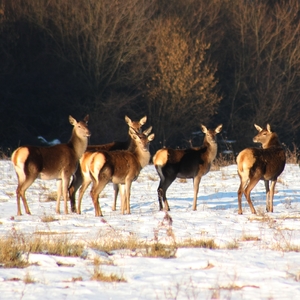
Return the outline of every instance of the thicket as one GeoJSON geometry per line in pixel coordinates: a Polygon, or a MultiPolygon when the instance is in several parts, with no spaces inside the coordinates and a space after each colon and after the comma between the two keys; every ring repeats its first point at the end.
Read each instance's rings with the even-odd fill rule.
{"type": "Polygon", "coordinates": [[[127,135],[124,119],[125,113],[132,119],[148,116],[148,124],[153,126],[156,137],[151,146],[153,151],[162,146],[185,147],[192,143],[196,145],[202,142],[191,133],[199,131],[201,122],[209,127],[223,123],[223,138],[236,139],[235,152],[251,144],[255,132],[254,123],[264,126],[268,121],[287,146],[298,145],[300,136],[300,75],[300,13],[298,0],[274,1],[255,0],[251,1],[228,0],[90,0],[2,0],[0,6],[0,146],[13,148],[25,143],[38,144],[37,136],[41,135],[49,140],[57,138],[65,142],[69,137],[71,128],[68,123],[69,113],[77,119],[90,113],[91,143],[105,143],[114,140],[125,140],[127,135]]]}

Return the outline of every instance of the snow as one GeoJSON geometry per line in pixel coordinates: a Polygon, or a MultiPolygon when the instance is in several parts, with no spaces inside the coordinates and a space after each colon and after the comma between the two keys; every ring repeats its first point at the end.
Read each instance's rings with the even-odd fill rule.
{"type": "Polygon", "coordinates": [[[27,268],[0,268],[0,299],[184,299],[300,299],[300,252],[287,251],[294,246],[300,249],[300,194],[299,165],[288,164],[277,182],[274,203],[274,213],[265,213],[265,195],[263,182],[259,183],[252,192],[252,198],[259,215],[252,215],[244,197],[243,200],[243,215],[237,215],[237,192],[239,181],[235,165],[221,168],[217,171],[210,171],[202,180],[199,191],[197,211],[192,211],[193,189],[192,180],[176,180],[170,187],[167,193],[171,210],[169,214],[173,221],[171,226],[164,218],[166,213],[158,211],[157,190],[159,181],[154,167],[150,165],[143,169],[137,181],[133,183],[131,195],[131,215],[121,215],[119,207],[115,212],[111,210],[113,195],[112,184],[107,185],[100,199],[100,203],[104,218],[95,217],[93,205],[87,190],[82,202],[82,214],[55,215],[55,201],[46,201],[48,194],[56,191],[56,182],[36,180],[27,191],[28,204],[32,215],[15,216],[17,211],[15,193],[17,182],[15,173],[10,161],[0,161],[0,237],[5,237],[13,232],[31,235],[37,233],[57,235],[64,235],[73,240],[84,242],[102,240],[109,236],[119,239],[130,235],[149,242],[158,240],[167,243],[174,238],[177,242],[189,239],[212,239],[218,245],[218,249],[199,248],[179,248],[172,259],[143,257],[135,250],[115,250],[108,254],[87,246],[82,257],[63,257],[46,254],[30,254],[26,258],[30,264],[27,268]],[[115,274],[124,278],[126,282],[99,282],[91,279],[95,267],[94,258],[100,258],[103,263],[99,266],[106,274],[115,274]],[[42,222],[43,216],[54,216],[55,222],[42,222]],[[28,275],[35,282],[26,284],[24,278],[28,275]],[[166,231],[171,228],[174,237],[170,237],[166,231]]]}

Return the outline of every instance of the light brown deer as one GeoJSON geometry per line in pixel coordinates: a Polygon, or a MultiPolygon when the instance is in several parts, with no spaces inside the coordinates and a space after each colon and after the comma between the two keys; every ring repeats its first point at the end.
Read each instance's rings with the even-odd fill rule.
{"type": "MultiPolygon", "coordinates": [[[[89,185],[91,181],[89,175],[88,167],[90,158],[93,152],[104,150],[106,151],[125,150],[129,148],[132,141],[130,136],[128,133],[128,139],[125,141],[115,141],[107,144],[97,145],[88,145],[85,153],[82,159],[82,165],[80,164],[75,173],[69,187],[69,195],[71,204],[71,208],[74,213],[76,209],[76,200],[75,196],[77,191],[82,185],[83,181],[83,177],[82,172],[85,172],[84,176],[86,181],[85,184],[89,185]]],[[[125,122],[127,123],[128,127],[133,129],[137,132],[141,132],[141,127],[145,124],[147,120],[146,116],[142,117],[139,121],[133,121],[127,116],[125,116],[125,122]]],[[[116,209],[117,198],[119,190],[119,186],[113,183],[114,195],[114,199],[112,209],[114,212],[116,209]]],[[[77,213],[81,215],[81,206],[82,205],[78,204],[77,209],[77,213]]]]}
{"type": "MultiPolygon", "coordinates": [[[[94,153],[90,159],[89,171],[93,182],[93,185],[90,193],[92,198],[95,210],[95,216],[102,216],[102,212],[98,201],[99,195],[109,181],[115,184],[119,184],[123,186],[123,191],[121,209],[123,215],[127,209],[127,213],[130,214],[130,193],[132,182],[136,180],[142,168],[143,168],[148,164],[150,159],[149,144],[154,138],[154,134],[148,135],[151,130],[151,128],[142,133],[138,133],[134,130],[130,128],[129,133],[135,144],[134,149],[111,151],[99,151],[94,153]]],[[[84,192],[84,185],[82,185],[79,198],[81,199],[84,192]]]]}
{"type": "Polygon", "coordinates": [[[67,215],[68,211],[67,203],[68,197],[68,187],[71,176],[75,173],[80,158],[87,148],[88,140],[90,133],[87,126],[89,116],[88,115],[83,119],[85,120],[77,122],[72,116],[69,116],[69,120],[73,127],[72,135],[68,143],[64,144],[60,144],[48,147],[22,146],[14,151],[11,158],[13,164],[18,178],[18,186],[16,191],[17,197],[17,215],[21,215],[20,200],[21,196],[26,213],[30,215],[30,212],[25,195],[25,192],[38,177],[44,180],[58,179],[57,190],[57,197],[56,212],[60,214],[60,202],[61,192],[63,192],[64,204],[64,210],[67,215]]]}
{"type": "Polygon", "coordinates": [[[273,201],[276,182],[278,177],[284,169],[286,161],[285,152],[276,133],[271,131],[271,127],[268,123],[266,129],[262,129],[259,125],[253,124],[258,131],[258,134],[253,138],[253,142],[262,144],[262,148],[247,148],[240,152],[236,159],[237,163],[238,173],[241,182],[238,191],[238,214],[242,214],[242,195],[244,194],[250,207],[252,213],[256,215],[256,211],[251,201],[250,194],[252,190],[260,180],[264,180],[266,192],[266,208],[267,212],[273,212],[273,201]],[[271,181],[271,190],[269,187],[269,181],[271,181]]]}
{"type": "Polygon", "coordinates": [[[209,130],[203,125],[200,126],[205,135],[203,144],[200,148],[178,149],[164,148],[157,151],[153,158],[153,162],[160,178],[160,181],[158,191],[159,210],[163,209],[162,200],[164,203],[164,208],[166,211],[170,210],[166,196],[166,192],[169,187],[176,178],[193,178],[194,191],[193,210],[197,210],[197,199],[200,181],[202,177],[209,172],[212,162],[215,158],[217,153],[217,144],[216,139],[217,135],[222,129],[222,125],[217,126],[214,130],[209,130]]]}

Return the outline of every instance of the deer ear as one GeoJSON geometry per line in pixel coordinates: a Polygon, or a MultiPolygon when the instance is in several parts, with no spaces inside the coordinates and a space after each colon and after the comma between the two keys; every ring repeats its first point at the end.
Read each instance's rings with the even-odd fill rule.
{"type": "Polygon", "coordinates": [[[88,124],[89,118],[89,114],[88,114],[84,117],[83,121],[87,124],[88,124]]]}
{"type": "Polygon", "coordinates": [[[147,137],[149,135],[152,130],[152,126],[149,127],[149,128],[143,131],[143,135],[144,133],[147,137]]]}
{"type": "Polygon", "coordinates": [[[202,132],[206,134],[207,133],[207,129],[206,126],[205,126],[201,124],[201,128],[202,132]]]}
{"type": "Polygon", "coordinates": [[[144,116],[144,117],[140,119],[139,123],[141,124],[139,125],[144,125],[145,124],[147,120],[147,116],[144,116]]]}
{"type": "Polygon", "coordinates": [[[126,123],[130,126],[129,124],[133,123],[132,122],[130,118],[126,115],[125,114],[125,119],[126,123]]]}
{"type": "Polygon", "coordinates": [[[75,126],[77,123],[77,121],[70,115],[69,117],[69,121],[71,125],[75,126]]]}
{"type": "Polygon", "coordinates": [[[224,125],[221,124],[218,126],[217,127],[215,130],[216,133],[220,133],[222,129],[222,126],[224,125]]]}
{"type": "Polygon", "coordinates": [[[255,124],[254,125],[257,130],[257,131],[261,132],[263,129],[259,126],[255,124]]]}
{"type": "Polygon", "coordinates": [[[267,124],[267,128],[268,132],[272,133],[270,132],[272,132],[271,129],[270,124],[267,124]]]}
{"type": "Polygon", "coordinates": [[[155,136],[155,135],[153,132],[152,134],[148,136],[148,141],[153,141],[153,140],[155,136]]]}

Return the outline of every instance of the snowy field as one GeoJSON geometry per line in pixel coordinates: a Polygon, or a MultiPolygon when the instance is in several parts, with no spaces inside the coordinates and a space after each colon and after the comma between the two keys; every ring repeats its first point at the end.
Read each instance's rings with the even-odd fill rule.
{"type": "Polygon", "coordinates": [[[38,233],[58,235],[67,235],[70,239],[86,242],[99,240],[110,235],[125,237],[131,235],[146,241],[171,242],[167,232],[172,228],[173,240],[179,241],[189,239],[212,239],[218,245],[218,249],[196,248],[178,248],[174,258],[169,259],[138,256],[136,251],[123,250],[113,251],[108,254],[87,247],[83,257],[62,257],[43,254],[30,254],[27,258],[30,263],[29,267],[7,269],[0,266],[0,299],[125,299],[300,299],[300,253],[291,250],[300,248],[300,171],[298,165],[287,165],[277,184],[274,202],[274,213],[265,213],[265,197],[263,181],[259,183],[252,192],[254,205],[258,212],[257,216],[251,214],[245,199],[243,198],[243,215],[237,215],[237,192],[239,181],[235,165],[209,172],[202,180],[198,197],[198,211],[191,211],[193,194],[192,179],[185,182],[177,180],[172,184],[167,193],[171,210],[169,214],[173,221],[172,225],[164,220],[165,212],[158,212],[157,189],[159,181],[154,166],[147,166],[141,173],[137,181],[133,183],[131,201],[131,215],[121,215],[119,208],[115,212],[111,210],[113,191],[111,184],[107,185],[100,199],[100,203],[104,217],[96,218],[88,190],[83,198],[82,207],[82,214],[55,215],[55,201],[46,201],[50,192],[56,191],[56,181],[36,181],[27,191],[28,202],[32,215],[16,216],[17,209],[15,195],[17,179],[10,161],[0,161],[0,236],[5,237],[13,232],[32,235],[38,233]],[[91,280],[94,267],[93,262],[96,255],[108,263],[101,265],[103,272],[120,274],[126,282],[102,282],[91,280]],[[43,216],[54,216],[55,222],[42,222],[43,216]],[[33,283],[26,284],[23,279],[28,275],[33,279],[33,283]]]}

